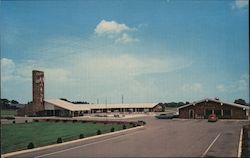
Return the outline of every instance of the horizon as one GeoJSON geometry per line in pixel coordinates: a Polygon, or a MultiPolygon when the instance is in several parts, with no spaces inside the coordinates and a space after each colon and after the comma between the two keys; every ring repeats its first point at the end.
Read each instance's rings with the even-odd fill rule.
{"type": "Polygon", "coordinates": [[[121,103],[124,95],[124,103],[189,101],[190,102],[201,99],[218,97],[223,101],[232,102],[236,99],[242,98],[249,104],[249,57],[248,14],[249,6],[248,1],[231,0],[209,1],[176,1],[170,0],[148,1],[109,1],[1,1],[2,24],[1,53],[1,98],[13,99],[25,103],[32,100],[32,70],[37,69],[44,72],[45,83],[45,98],[63,98],[76,101],[86,101],[94,104],[98,98],[101,103],[105,103],[107,97],[107,103],[121,103]]]}

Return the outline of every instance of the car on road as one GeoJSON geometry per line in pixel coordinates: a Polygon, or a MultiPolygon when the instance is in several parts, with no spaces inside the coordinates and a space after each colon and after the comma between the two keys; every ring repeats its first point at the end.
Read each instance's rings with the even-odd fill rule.
{"type": "Polygon", "coordinates": [[[214,122],[218,121],[218,117],[214,114],[210,114],[208,118],[208,122],[214,122]]]}
{"type": "Polygon", "coordinates": [[[171,113],[166,113],[168,114],[162,114],[155,116],[156,118],[161,119],[171,119],[179,117],[175,114],[171,113]]]}

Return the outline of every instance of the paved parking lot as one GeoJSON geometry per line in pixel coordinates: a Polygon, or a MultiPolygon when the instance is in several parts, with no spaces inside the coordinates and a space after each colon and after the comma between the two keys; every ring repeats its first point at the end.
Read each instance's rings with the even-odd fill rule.
{"type": "Polygon", "coordinates": [[[210,123],[205,120],[182,120],[178,119],[174,120],[158,120],[151,116],[147,116],[149,117],[137,118],[136,119],[144,120],[148,123],[144,128],[134,131],[128,132],[124,134],[117,134],[113,136],[104,137],[72,144],[48,149],[30,153],[14,156],[17,157],[42,157],[46,158],[51,157],[204,157],[212,157],[216,156],[227,157],[237,157],[240,131],[243,124],[247,124],[247,121],[240,121],[220,120],[215,123],[210,123]]]}

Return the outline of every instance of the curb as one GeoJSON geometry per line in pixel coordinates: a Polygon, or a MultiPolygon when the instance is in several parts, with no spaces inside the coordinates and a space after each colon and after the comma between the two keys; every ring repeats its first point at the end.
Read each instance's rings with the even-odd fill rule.
{"type": "Polygon", "coordinates": [[[4,158],[17,155],[22,154],[38,151],[47,149],[55,147],[59,147],[64,145],[71,144],[79,142],[83,142],[84,141],[93,139],[102,137],[116,134],[121,133],[123,133],[129,131],[136,130],[142,128],[144,128],[144,126],[141,126],[137,127],[133,127],[128,129],[112,132],[107,133],[99,135],[88,137],[87,137],[83,139],[78,139],[66,142],[60,143],[61,144],[56,144],[40,147],[39,147],[32,149],[28,149],[14,152],[8,153],[1,155],[1,158],[4,158]]]}
{"type": "Polygon", "coordinates": [[[243,132],[243,128],[241,128],[240,134],[240,138],[239,142],[238,151],[237,157],[240,158],[242,153],[242,142],[243,132]]]}

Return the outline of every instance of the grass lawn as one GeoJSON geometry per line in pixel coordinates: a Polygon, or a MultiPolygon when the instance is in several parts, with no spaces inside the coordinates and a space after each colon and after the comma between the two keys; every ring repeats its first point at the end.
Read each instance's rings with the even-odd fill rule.
{"type": "MultiPolygon", "coordinates": [[[[67,141],[75,139],[79,139],[79,134],[84,134],[85,137],[93,135],[96,135],[98,129],[100,129],[102,133],[110,132],[110,130],[113,126],[115,129],[115,131],[123,129],[123,124],[117,124],[85,123],[76,122],[76,123],[69,122],[63,123],[65,122],[32,122],[34,123],[14,124],[2,124],[1,131],[1,141],[2,153],[6,153],[19,150],[27,149],[27,145],[32,141],[35,147],[48,145],[56,143],[58,137],[62,137],[63,141],[67,141]]],[[[133,126],[130,125],[125,125],[129,128],[133,126]]]]}
{"type": "Polygon", "coordinates": [[[6,115],[10,116],[13,116],[17,114],[16,110],[2,110],[1,108],[1,116],[8,116],[6,115]]]}

